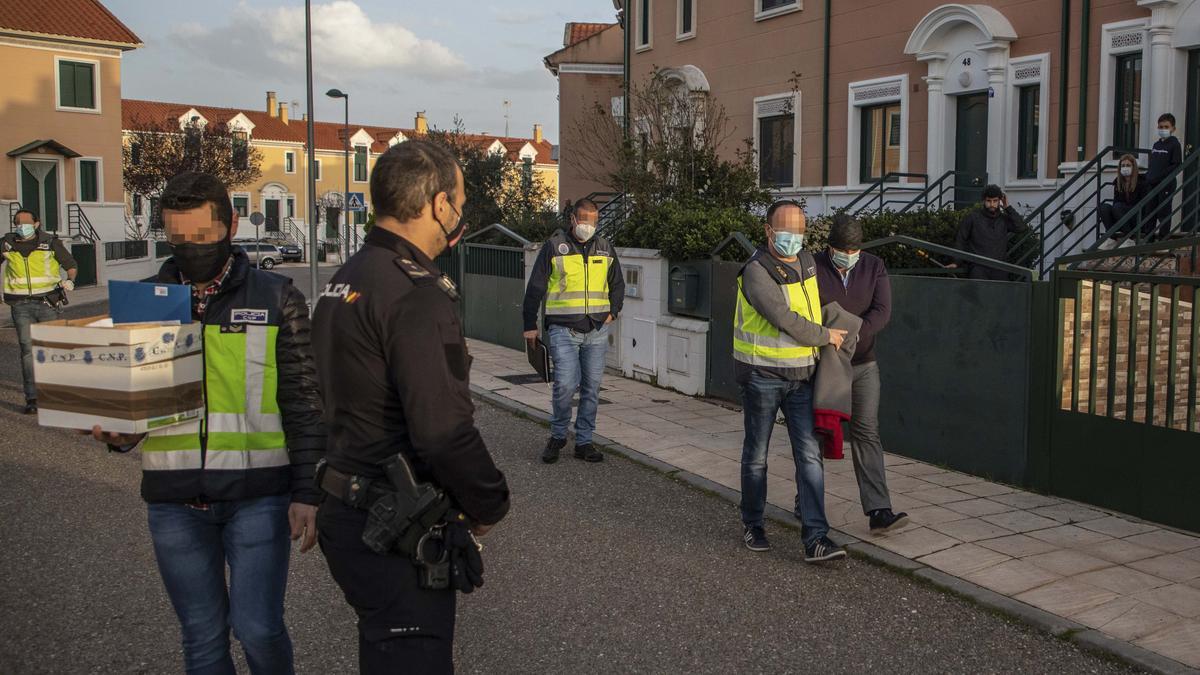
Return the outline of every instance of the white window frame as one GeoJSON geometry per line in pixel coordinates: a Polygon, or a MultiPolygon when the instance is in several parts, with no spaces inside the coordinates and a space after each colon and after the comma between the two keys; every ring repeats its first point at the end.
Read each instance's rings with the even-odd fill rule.
{"type": "Polygon", "coordinates": [[[315,168],[314,174],[315,172],[314,181],[320,181],[323,179],[323,175],[322,158],[313,158],[313,161],[315,168]]]}
{"type": "Polygon", "coordinates": [[[793,4],[766,10],[763,9],[763,0],[753,0],[754,4],[754,17],[755,21],[761,21],[787,14],[803,10],[803,4],[802,0],[796,0],[793,4]]]}
{"type": "MultiPolygon", "coordinates": [[[[870,184],[860,182],[861,132],[861,109],[881,105],[899,103],[901,119],[900,130],[900,162],[896,172],[905,173],[909,171],[909,128],[910,124],[909,87],[908,74],[852,82],[848,84],[847,129],[846,185],[853,189],[860,189],[870,184]],[[882,90],[878,95],[871,95],[874,90],[882,90]]],[[[900,184],[907,183],[908,179],[901,179],[900,184]]]]}
{"type": "Polygon", "coordinates": [[[362,144],[356,144],[351,147],[352,151],[350,157],[351,165],[350,169],[351,175],[351,182],[357,184],[365,184],[369,182],[370,174],[370,146],[362,144]],[[364,180],[358,180],[355,173],[357,152],[360,147],[364,150],[365,162],[365,166],[367,178],[364,180]]]}
{"type": "MultiPolygon", "coordinates": [[[[1113,106],[1115,102],[1116,78],[1115,57],[1138,52],[1142,53],[1142,89],[1141,93],[1142,115],[1138,132],[1138,144],[1142,147],[1148,147],[1152,144],[1151,137],[1152,129],[1157,128],[1156,117],[1164,111],[1150,111],[1147,107],[1150,103],[1151,60],[1149,28],[1150,18],[1140,19],[1104,24],[1100,32],[1100,75],[1099,100],[1102,106],[1098,112],[1097,127],[1097,151],[1112,144],[1113,124],[1113,106]],[[1141,45],[1112,47],[1114,37],[1141,32],[1141,45]]],[[[1147,160],[1139,155],[1139,163],[1144,166],[1147,160]]]]}
{"type": "Polygon", "coordinates": [[[239,197],[242,197],[246,199],[246,205],[247,213],[244,217],[248,218],[254,211],[253,207],[252,196],[250,192],[230,192],[230,202],[233,207],[235,213],[237,213],[237,209],[234,200],[239,197]]]}
{"type": "Polygon", "coordinates": [[[698,0],[676,0],[677,6],[677,10],[676,14],[677,24],[676,41],[679,42],[685,41],[696,37],[697,17],[697,12],[698,0]],[[691,30],[687,32],[683,32],[683,8],[685,2],[691,3],[691,30]]]}
{"type": "Polygon", "coordinates": [[[635,49],[635,53],[647,51],[653,48],[653,22],[652,18],[653,10],[653,0],[633,0],[636,4],[635,11],[635,37],[634,41],[635,49]],[[642,31],[643,22],[645,22],[646,29],[645,34],[647,35],[648,41],[644,43],[640,42],[642,31]],[[645,6],[646,11],[642,12],[645,6]]]}
{"type": "Polygon", "coordinates": [[[74,159],[76,198],[76,203],[83,203],[100,204],[106,202],[104,189],[103,166],[103,157],[96,157],[82,156],[74,159]],[[96,163],[97,195],[97,200],[93,202],[83,202],[82,195],[81,164],[85,161],[91,161],[96,163]]]}
{"type": "Polygon", "coordinates": [[[90,114],[102,114],[101,77],[101,68],[100,61],[86,58],[55,55],[54,60],[54,91],[56,111],[63,112],[70,112],[90,114]],[[95,103],[95,108],[83,108],[62,105],[61,98],[60,65],[63,61],[89,64],[93,65],[93,83],[95,103]]]}
{"type": "Polygon", "coordinates": [[[1009,101],[1006,113],[1008,120],[1006,127],[1009,146],[1006,150],[1006,186],[1041,186],[1047,181],[1048,170],[1049,94],[1050,56],[1047,52],[1041,54],[1010,58],[1008,68],[1009,101]],[[1020,91],[1024,86],[1039,86],[1039,109],[1038,124],[1039,128],[1037,178],[1018,178],[1019,150],[1016,146],[1019,140],[1020,106],[1020,91]],[[1017,72],[1036,64],[1039,68],[1038,77],[1028,77],[1018,80],[1017,72]]]}
{"type": "Polygon", "coordinates": [[[285,174],[296,174],[296,155],[295,151],[285,151],[284,156],[284,170],[285,174]],[[291,170],[287,169],[289,157],[291,160],[291,170]]]}
{"type": "Polygon", "coordinates": [[[760,125],[759,104],[764,103],[792,99],[793,131],[793,177],[791,185],[779,186],[769,186],[768,189],[778,191],[794,190],[801,185],[801,120],[801,91],[790,91],[781,93],[757,97],[753,99],[752,117],[753,121],[753,146],[755,154],[755,163],[756,179],[761,181],[761,174],[759,161],[760,125]]]}

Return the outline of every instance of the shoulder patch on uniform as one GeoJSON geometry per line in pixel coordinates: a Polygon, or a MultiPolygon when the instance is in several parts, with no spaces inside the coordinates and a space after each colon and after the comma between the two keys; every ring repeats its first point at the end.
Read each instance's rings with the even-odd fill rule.
{"type": "Polygon", "coordinates": [[[263,324],[267,324],[269,314],[268,310],[262,309],[231,309],[230,322],[236,324],[242,323],[263,324]]]}
{"type": "Polygon", "coordinates": [[[568,244],[564,242],[559,244],[557,250],[559,254],[564,255],[568,254],[570,250],[568,244]]]}
{"type": "Polygon", "coordinates": [[[419,279],[431,277],[431,273],[427,270],[411,260],[402,257],[398,257],[394,259],[395,264],[408,276],[412,279],[419,279]]]}

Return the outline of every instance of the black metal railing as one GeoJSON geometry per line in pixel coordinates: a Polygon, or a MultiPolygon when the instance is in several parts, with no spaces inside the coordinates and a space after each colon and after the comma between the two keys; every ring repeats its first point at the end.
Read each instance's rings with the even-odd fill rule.
{"type": "Polygon", "coordinates": [[[862,251],[893,245],[903,246],[915,250],[925,259],[931,262],[934,266],[926,270],[893,270],[894,274],[905,273],[927,275],[949,275],[961,273],[965,269],[951,268],[937,263],[927,254],[932,253],[944,255],[963,262],[1003,271],[1023,280],[1036,280],[1038,275],[1035,269],[983,256],[940,244],[904,235],[893,235],[862,244],[862,251]]]}
{"type": "Polygon", "coordinates": [[[844,207],[844,211],[856,217],[882,212],[893,205],[909,205],[914,197],[925,191],[928,181],[928,175],[923,173],[889,172],[883,176],[872,181],[863,191],[844,207]],[[900,183],[900,179],[919,179],[923,182],[919,185],[912,183],[900,183]],[[894,196],[898,194],[903,196],[898,199],[894,196]]]}
{"type": "Polygon", "coordinates": [[[1200,249],[1200,236],[1146,244],[1119,251],[1103,250],[1059,258],[1050,278],[1057,297],[1056,322],[1059,348],[1056,404],[1064,410],[1191,432],[1200,432],[1197,422],[1197,371],[1199,367],[1200,325],[1195,303],[1200,292],[1200,277],[1182,274],[1160,275],[1148,267],[1164,254],[1186,258],[1194,271],[1200,249]],[[1123,270],[1100,270],[1093,267],[1112,257],[1135,257],[1135,265],[1123,270]]]}
{"type": "Polygon", "coordinates": [[[21,203],[16,201],[9,202],[8,222],[9,232],[15,231],[16,227],[14,219],[15,219],[16,213],[22,209],[21,203]]]}
{"type": "Polygon", "coordinates": [[[148,257],[148,240],[140,239],[142,240],[129,240],[104,242],[105,260],[110,261],[137,259],[148,257]]]}
{"type": "Polygon", "coordinates": [[[171,256],[172,254],[171,248],[169,242],[162,240],[156,240],[154,243],[155,257],[160,259],[171,256]]]}
{"type": "Polygon", "coordinates": [[[973,205],[976,201],[959,199],[956,189],[957,185],[956,179],[969,173],[950,169],[931,183],[900,209],[897,213],[904,213],[914,210],[940,210],[948,208],[958,209],[973,205]]]}
{"type": "Polygon", "coordinates": [[[85,212],[79,204],[73,203],[67,204],[68,227],[68,235],[73,238],[78,238],[83,239],[91,243],[97,242],[100,238],[92,225],[85,212]]]}
{"type": "Polygon", "coordinates": [[[1095,155],[1036,208],[1024,217],[1029,226],[1027,231],[1010,239],[1008,259],[1017,264],[1035,267],[1044,275],[1051,269],[1060,250],[1064,256],[1083,249],[1100,235],[1099,210],[1103,200],[1102,192],[1110,181],[1107,177],[1117,166],[1113,155],[1127,154],[1142,155],[1150,151],[1142,149],[1125,149],[1114,146],[1108,146],[1095,155]]]}
{"type": "Polygon", "coordinates": [[[598,211],[597,234],[611,239],[626,223],[632,212],[632,200],[626,193],[608,192],[599,191],[591,193],[585,197],[598,205],[598,211]]]}

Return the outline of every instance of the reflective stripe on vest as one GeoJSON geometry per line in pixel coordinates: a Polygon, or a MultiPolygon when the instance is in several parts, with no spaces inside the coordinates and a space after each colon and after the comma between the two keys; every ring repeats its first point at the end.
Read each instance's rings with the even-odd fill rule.
{"type": "Polygon", "coordinates": [[[11,295],[38,295],[52,292],[61,281],[60,265],[51,249],[35,249],[27,258],[13,249],[4,253],[4,259],[7,264],[4,278],[3,293],[11,295]]]}
{"type": "Polygon", "coordinates": [[[277,399],[278,376],[275,351],[278,328],[273,326],[243,325],[240,332],[222,332],[221,326],[208,325],[204,327],[204,336],[207,443],[202,454],[199,422],[171,427],[151,433],[142,448],[144,470],[178,470],[182,469],[241,470],[284,466],[290,464],[277,399]]]}
{"type": "MultiPolygon", "coordinates": [[[[737,301],[734,318],[734,359],[751,365],[780,368],[797,368],[813,366],[819,348],[801,345],[768,321],[750,304],[743,292],[743,279],[739,275],[737,301]]],[[[815,275],[800,283],[782,284],[779,287],[792,312],[819,325],[822,319],[817,280],[815,275]]]]}
{"type": "Polygon", "coordinates": [[[586,257],[580,252],[578,247],[568,243],[560,231],[551,238],[550,245],[555,254],[551,259],[551,271],[547,289],[545,314],[556,316],[579,316],[610,313],[610,308],[608,276],[613,259],[607,255],[597,255],[599,244],[593,250],[593,254],[586,257]],[[563,246],[567,246],[567,252],[563,253],[563,246]]]}

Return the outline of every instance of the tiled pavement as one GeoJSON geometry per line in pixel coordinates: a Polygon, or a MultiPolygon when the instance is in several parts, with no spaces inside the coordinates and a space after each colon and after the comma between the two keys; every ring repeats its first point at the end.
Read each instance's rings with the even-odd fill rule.
{"type": "MultiPolygon", "coordinates": [[[[1200,670],[1200,537],[1069,501],[1031,493],[895,455],[886,455],[887,475],[894,508],[911,514],[908,525],[885,535],[870,534],[861,506],[849,451],[845,460],[826,461],[826,509],[831,525],[840,532],[935,569],[1200,670]]],[[[737,491],[739,487],[742,420],[739,412],[621,377],[605,375],[596,433],[638,452],[737,491]]],[[[541,383],[522,384],[520,376],[532,373],[522,352],[472,340],[472,385],[493,394],[547,413],[550,409],[549,386],[541,383]]],[[[772,437],[768,468],[768,501],[790,512],[795,495],[794,470],[786,433],[780,428],[772,437]]]]}

